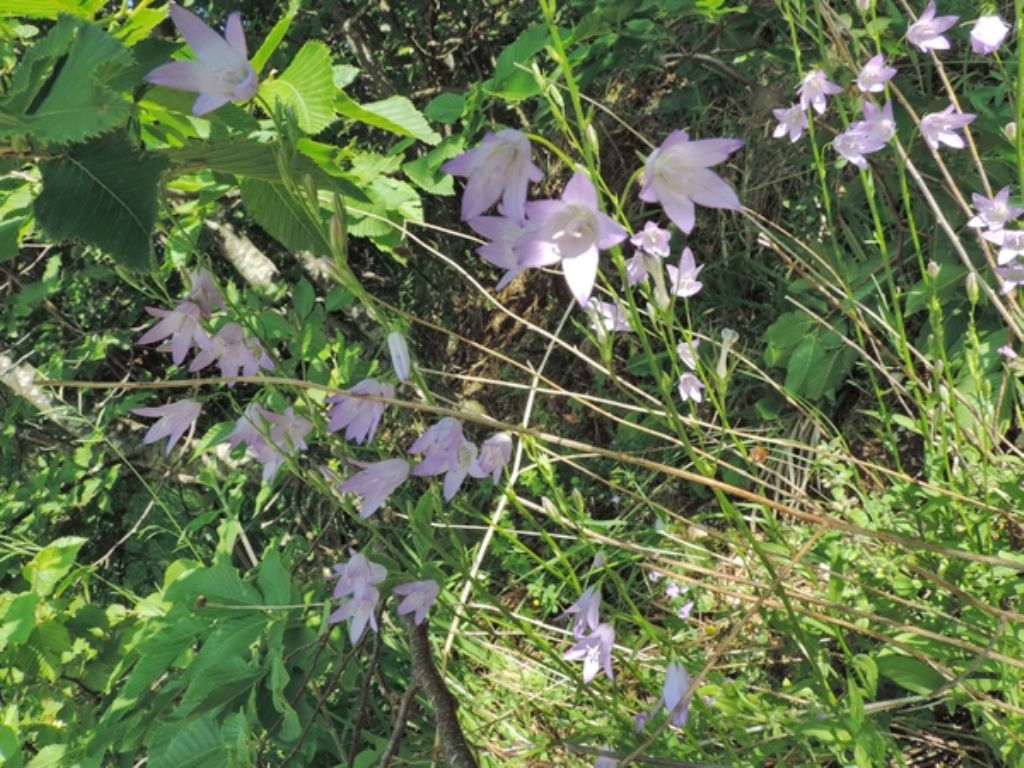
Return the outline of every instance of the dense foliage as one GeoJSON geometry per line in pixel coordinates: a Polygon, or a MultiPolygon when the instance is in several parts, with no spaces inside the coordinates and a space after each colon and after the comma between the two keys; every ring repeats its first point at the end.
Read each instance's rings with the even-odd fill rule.
{"type": "Polygon", "coordinates": [[[1024,764],[1024,519],[1021,361],[1024,236],[1016,224],[1024,181],[1020,8],[951,0],[922,7],[900,1],[733,3],[726,0],[362,2],[0,0],[0,718],[0,762],[7,766],[434,765],[1014,766],[1024,764]]]}

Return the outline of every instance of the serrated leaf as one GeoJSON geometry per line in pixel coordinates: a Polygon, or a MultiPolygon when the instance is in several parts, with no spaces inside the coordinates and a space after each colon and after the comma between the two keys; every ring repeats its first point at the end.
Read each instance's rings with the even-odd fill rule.
{"type": "Polygon", "coordinates": [[[466,99],[464,95],[455,93],[441,93],[433,99],[424,107],[423,114],[428,118],[444,124],[451,124],[457,121],[463,114],[466,106],[466,99]]]}
{"type": "Polygon", "coordinates": [[[803,339],[793,352],[788,361],[785,385],[786,389],[799,396],[815,400],[827,393],[832,395],[851,368],[856,352],[841,343],[837,334],[830,332],[825,333],[815,333],[803,339]]]}
{"type": "Polygon", "coordinates": [[[303,45],[287,69],[276,79],[262,82],[259,93],[275,106],[285,106],[293,111],[301,129],[310,134],[318,133],[334,121],[332,102],[335,90],[329,49],[323,43],[312,41],[303,45]]]}
{"type": "Polygon", "coordinates": [[[321,210],[317,213],[321,218],[320,223],[312,219],[312,214],[282,186],[255,180],[245,180],[241,186],[242,200],[246,209],[263,229],[291,251],[306,250],[317,256],[326,256],[330,254],[330,245],[326,238],[326,221],[321,210]]]}
{"type": "Polygon", "coordinates": [[[431,145],[437,145],[441,140],[441,136],[431,128],[423,114],[404,96],[393,96],[381,101],[362,104],[356,102],[343,92],[339,91],[335,98],[335,108],[339,114],[362,123],[399,135],[417,139],[431,145]]]}
{"type": "Polygon", "coordinates": [[[276,22],[252,58],[251,63],[257,74],[261,73],[264,67],[284,38],[299,8],[299,0],[289,0],[289,6],[284,16],[276,22]]]}
{"type": "Polygon", "coordinates": [[[216,768],[227,764],[227,750],[221,739],[220,732],[213,716],[206,716],[198,719],[168,724],[160,727],[153,736],[148,755],[148,768],[216,768]]]}
{"type": "Polygon", "coordinates": [[[124,266],[133,269],[145,269],[151,265],[151,234],[156,220],[158,184],[166,159],[134,149],[124,133],[114,133],[76,147],[50,161],[41,164],[42,190],[34,205],[37,222],[53,239],[79,239],[104,251],[124,266]]]}
{"type": "Polygon", "coordinates": [[[55,540],[36,554],[31,561],[24,566],[22,572],[36,594],[44,597],[49,595],[57,584],[68,572],[74,564],[78,552],[87,540],[81,537],[63,537],[55,540]]]}
{"type": "Polygon", "coordinates": [[[124,122],[130,113],[130,105],[122,90],[112,87],[112,81],[134,66],[134,59],[122,43],[99,27],[64,15],[42,44],[46,58],[27,59],[19,69],[27,68],[28,75],[18,80],[11,96],[0,108],[0,137],[13,136],[31,137],[42,143],[66,144],[99,135],[124,122]]]}
{"type": "Polygon", "coordinates": [[[273,605],[285,604],[289,601],[291,592],[291,580],[288,570],[282,565],[280,553],[272,547],[266,550],[257,575],[257,584],[263,596],[265,603],[273,605]]]}
{"type": "Polygon", "coordinates": [[[25,642],[30,635],[35,625],[35,610],[40,596],[33,592],[25,592],[16,596],[6,593],[0,596],[0,651],[4,650],[8,644],[19,645],[25,642]]]}

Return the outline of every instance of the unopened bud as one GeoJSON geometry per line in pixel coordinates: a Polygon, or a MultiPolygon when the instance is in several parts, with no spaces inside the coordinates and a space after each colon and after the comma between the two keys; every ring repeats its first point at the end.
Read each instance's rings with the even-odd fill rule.
{"type": "Polygon", "coordinates": [[[411,370],[411,359],[407,343],[405,338],[399,331],[392,331],[388,336],[388,343],[393,367],[397,376],[403,383],[409,380],[411,370]]]}
{"type": "Polygon", "coordinates": [[[940,271],[940,266],[937,262],[933,261],[929,261],[927,265],[927,269],[928,273],[931,278],[937,278],[940,271]]]}
{"type": "Polygon", "coordinates": [[[723,328],[721,334],[722,342],[719,359],[716,368],[716,374],[719,379],[724,379],[728,372],[728,355],[731,348],[739,338],[738,332],[730,328],[723,328]]]}
{"type": "Polygon", "coordinates": [[[1016,142],[1017,126],[1016,122],[1010,121],[1003,128],[1003,133],[1009,142],[1015,144],[1016,142]]]}
{"type": "Polygon", "coordinates": [[[980,298],[980,289],[976,272],[968,272],[965,283],[966,293],[969,300],[972,306],[977,305],[980,298]]]}

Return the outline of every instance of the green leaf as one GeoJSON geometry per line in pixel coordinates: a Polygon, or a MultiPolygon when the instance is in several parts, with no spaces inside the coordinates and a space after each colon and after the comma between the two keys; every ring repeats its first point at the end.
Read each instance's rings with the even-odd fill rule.
{"type": "Polygon", "coordinates": [[[107,134],[87,144],[74,147],[69,152],[41,165],[42,191],[34,203],[38,224],[54,239],[79,239],[104,251],[124,266],[134,269],[145,269],[151,265],[151,234],[156,220],[158,183],[167,160],[135,149],[125,133],[107,134]]]}
{"type": "Polygon", "coordinates": [[[305,250],[317,256],[326,256],[330,254],[330,244],[326,238],[327,224],[322,211],[319,212],[320,222],[314,220],[310,211],[282,186],[254,180],[245,180],[241,186],[242,199],[246,209],[263,229],[287,248],[294,251],[305,250]]]}
{"type": "Polygon", "coordinates": [[[428,118],[444,124],[451,124],[457,121],[462,115],[466,106],[466,100],[465,95],[453,93],[441,93],[433,99],[425,106],[423,113],[428,118]]]}
{"type": "Polygon", "coordinates": [[[293,111],[301,129],[310,134],[318,133],[334,121],[332,102],[335,90],[329,49],[322,43],[312,40],[304,45],[281,76],[274,80],[265,81],[260,88],[260,94],[275,106],[283,106],[293,111]]]}
{"type": "Polygon", "coordinates": [[[148,768],[216,768],[227,764],[227,752],[215,720],[211,715],[198,719],[166,724],[157,729],[150,744],[148,759],[148,768]]]}
{"type": "Polygon", "coordinates": [[[311,284],[304,277],[294,286],[293,293],[293,302],[296,313],[301,319],[307,318],[312,310],[315,300],[315,292],[311,284]]]}
{"type": "Polygon", "coordinates": [[[58,768],[65,764],[64,760],[67,747],[65,744],[50,744],[39,750],[27,765],[27,768],[58,768]]]}
{"type": "Polygon", "coordinates": [[[288,8],[284,16],[276,22],[252,58],[251,62],[257,74],[261,73],[267,62],[276,50],[284,38],[299,8],[299,0],[289,0],[288,8]]]}
{"type": "Polygon", "coordinates": [[[437,145],[441,140],[441,136],[431,128],[426,119],[407,98],[398,95],[379,101],[360,105],[343,92],[339,91],[335,97],[335,109],[342,115],[356,121],[399,135],[417,139],[431,145],[437,145]]]}
{"type": "Polygon", "coordinates": [[[265,603],[273,605],[280,605],[288,602],[291,595],[291,581],[288,570],[282,565],[280,553],[272,546],[266,550],[258,572],[257,582],[265,603]]]}
{"type": "Polygon", "coordinates": [[[24,566],[23,575],[30,582],[33,592],[40,596],[48,596],[57,584],[68,572],[74,564],[79,550],[87,540],[81,537],[62,537],[52,542],[36,554],[31,561],[24,566]]]}
{"type": "Polygon", "coordinates": [[[856,356],[855,351],[844,345],[837,334],[829,331],[824,333],[813,333],[803,339],[793,352],[788,362],[785,387],[793,394],[815,400],[826,394],[833,394],[849,371],[856,356]]]}
{"type": "Polygon", "coordinates": [[[55,19],[62,14],[69,14],[91,18],[103,5],[106,0],[0,0],[0,18],[7,17],[22,17],[55,19]]]}
{"type": "Polygon", "coordinates": [[[13,596],[9,593],[0,594],[0,651],[4,650],[8,644],[19,645],[25,642],[29,637],[35,625],[35,611],[40,596],[33,592],[27,592],[13,596]]]}
{"type": "Polygon", "coordinates": [[[124,122],[130,113],[130,105],[122,90],[115,87],[112,81],[134,66],[134,60],[124,45],[99,27],[68,16],[62,16],[57,25],[38,46],[39,51],[28,54],[18,69],[11,95],[0,107],[0,137],[12,136],[31,137],[42,143],[66,144],[99,135],[124,122]]]}
{"type": "Polygon", "coordinates": [[[912,657],[894,654],[877,658],[878,674],[882,677],[889,679],[907,690],[920,695],[927,695],[941,686],[945,681],[942,675],[923,662],[912,657]]]}

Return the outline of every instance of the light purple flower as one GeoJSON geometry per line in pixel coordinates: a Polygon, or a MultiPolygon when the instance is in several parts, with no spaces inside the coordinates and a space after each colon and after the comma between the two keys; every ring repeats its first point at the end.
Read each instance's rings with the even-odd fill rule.
{"type": "Polygon", "coordinates": [[[866,132],[860,129],[857,125],[853,125],[845,131],[837,135],[833,140],[832,145],[834,150],[848,161],[862,169],[867,169],[868,165],[865,155],[880,148],[877,142],[872,139],[866,132]]]}
{"type": "Polygon", "coordinates": [[[577,639],[581,638],[588,627],[592,632],[597,630],[600,623],[599,612],[601,600],[601,592],[599,587],[589,587],[582,594],[578,600],[567,609],[563,615],[574,615],[572,633],[577,639]]]}
{"type": "Polygon", "coordinates": [[[543,177],[543,172],[531,161],[531,148],[529,140],[525,135],[515,129],[505,129],[495,133],[488,133],[478,146],[459,155],[443,164],[440,169],[449,174],[466,177],[467,181],[462,197],[461,218],[465,221],[477,217],[501,199],[508,216],[517,221],[524,220],[524,206],[529,182],[539,182],[543,177]]]}
{"type": "Polygon", "coordinates": [[[374,587],[368,587],[358,596],[354,596],[342,604],[328,617],[328,624],[334,624],[351,619],[349,630],[350,639],[353,645],[359,641],[368,623],[374,632],[378,631],[375,614],[380,592],[374,587]]]}
{"type": "Polygon", "coordinates": [[[773,114],[778,123],[772,134],[775,139],[788,135],[790,142],[796,142],[801,137],[808,126],[808,119],[806,109],[797,103],[789,107],[773,109],[773,114]]]}
{"type": "Polygon", "coordinates": [[[386,500],[410,475],[410,467],[408,462],[402,459],[388,459],[373,463],[351,462],[364,469],[345,481],[340,487],[341,492],[351,492],[361,497],[360,517],[365,520],[381,507],[386,500]]]}
{"type": "Polygon", "coordinates": [[[677,353],[682,363],[691,370],[696,370],[697,362],[697,349],[700,343],[700,339],[696,338],[689,342],[684,341],[679,343],[676,348],[677,353]]]}
{"type": "Polygon", "coordinates": [[[269,412],[257,403],[250,403],[246,408],[242,416],[237,419],[234,429],[225,440],[232,449],[241,443],[254,450],[257,445],[265,443],[264,433],[267,429],[267,416],[269,412]]]}
{"type": "Polygon", "coordinates": [[[884,85],[898,72],[895,68],[886,65],[883,54],[877,54],[868,60],[858,75],[856,82],[859,89],[866,93],[878,93],[884,91],[884,85]]]}
{"type": "MultiPolygon", "coordinates": [[[[398,331],[393,331],[388,334],[387,340],[393,368],[399,381],[403,382],[407,382],[411,374],[411,360],[407,342],[403,334],[398,331]]],[[[393,397],[392,394],[387,397],[393,397]]]]}
{"type": "Polygon", "coordinates": [[[172,2],[170,6],[170,15],[175,25],[195,54],[197,60],[173,61],[158,67],[144,77],[147,82],[179,90],[192,91],[199,94],[192,111],[195,116],[204,115],[230,102],[245,102],[254,97],[258,89],[258,80],[254,69],[248,60],[246,43],[239,12],[230,13],[226,24],[224,38],[217,34],[193,13],[172,2]]]}
{"type": "Polygon", "coordinates": [[[609,680],[614,678],[611,655],[613,648],[615,632],[610,624],[601,624],[589,635],[579,638],[575,644],[563,655],[566,660],[582,660],[584,664],[582,680],[587,685],[602,669],[609,680]]]}
{"type": "Polygon", "coordinates": [[[151,316],[162,318],[135,343],[142,344],[154,343],[169,337],[173,362],[180,366],[193,344],[202,349],[210,348],[212,341],[201,325],[200,319],[202,313],[199,305],[188,300],[184,300],[173,310],[166,310],[146,306],[146,310],[151,316]]]}
{"type": "Polygon", "coordinates": [[[649,157],[644,168],[644,184],[639,194],[641,200],[652,203],[660,203],[668,216],[684,233],[689,234],[695,225],[695,204],[713,208],[741,210],[742,206],[734,190],[709,168],[725,161],[729,155],[742,147],[744,142],[738,139],[720,138],[691,141],[685,131],[679,130],[671,133],[649,157]]]}
{"type": "Polygon", "coordinates": [[[691,400],[697,403],[702,402],[702,395],[703,385],[699,379],[692,373],[683,373],[680,378],[677,386],[680,397],[684,401],[691,400]]]}
{"type": "Polygon", "coordinates": [[[637,251],[625,265],[628,285],[632,286],[637,285],[646,281],[650,272],[655,272],[661,269],[661,262],[660,258],[642,251],[637,251]]]}
{"type": "Polygon", "coordinates": [[[370,588],[386,579],[387,569],[381,564],[368,560],[365,556],[350,549],[350,559],[343,564],[335,564],[332,569],[333,575],[337,577],[338,581],[333,592],[333,598],[338,599],[348,595],[360,598],[370,588]]]}
{"type": "Polygon", "coordinates": [[[618,761],[610,756],[602,755],[597,758],[594,764],[593,768],[618,768],[618,761]]]}
{"type": "MultiPolygon", "coordinates": [[[[199,371],[216,361],[222,376],[226,378],[237,377],[240,371],[244,376],[258,376],[261,369],[271,369],[275,366],[257,337],[246,337],[245,331],[239,324],[231,322],[224,325],[213,338],[210,346],[200,351],[195,357],[188,370],[194,372],[199,371]]],[[[228,388],[233,387],[235,382],[228,382],[228,388]]]]}
{"type": "Polygon", "coordinates": [[[345,438],[359,444],[373,439],[383,413],[387,404],[358,396],[363,395],[374,397],[394,398],[395,390],[391,384],[378,382],[371,377],[361,381],[350,389],[347,394],[340,394],[329,397],[324,401],[330,405],[327,431],[332,432],[345,428],[345,438]]]}
{"type": "Polygon", "coordinates": [[[476,478],[482,478],[490,475],[493,483],[497,483],[500,477],[502,469],[508,464],[512,454],[513,442],[511,436],[504,432],[499,432],[492,435],[481,444],[476,464],[470,470],[470,475],[476,478]]]}
{"type": "MultiPolygon", "coordinates": [[[[477,248],[477,253],[487,262],[506,271],[496,286],[496,290],[501,290],[517,277],[525,271],[528,267],[519,263],[514,247],[527,231],[526,224],[503,215],[497,216],[480,216],[467,220],[470,227],[481,236],[490,240],[477,248]]],[[[504,210],[499,206],[499,214],[504,210]]]]}
{"type": "Polygon", "coordinates": [[[670,718],[670,725],[677,727],[684,727],[688,718],[689,698],[684,697],[690,687],[689,676],[682,664],[673,661],[667,665],[663,690],[660,699],[655,705],[651,713],[652,717],[663,705],[670,718]]]}
{"type": "Polygon", "coordinates": [[[578,171],[571,178],[559,200],[532,201],[526,204],[528,230],[515,245],[514,250],[520,265],[528,267],[548,266],[561,262],[564,275],[571,292],[581,306],[585,305],[592,292],[597,273],[599,251],[609,249],[624,240],[629,235],[620,225],[599,210],[596,188],[586,174],[578,171]]]}
{"type": "Polygon", "coordinates": [[[1001,283],[1001,293],[1006,294],[1018,286],[1024,285],[1024,264],[1015,261],[1003,267],[995,267],[994,272],[1001,283]]]}
{"type": "Polygon", "coordinates": [[[647,221],[641,231],[630,237],[630,243],[647,254],[664,258],[670,254],[670,241],[671,233],[667,230],[660,227],[653,221],[647,221]]]}
{"type": "Polygon", "coordinates": [[[931,50],[947,50],[951,47],[949,41],[942,33],[949,29],[958,20],[959,16],[951,15],[936,17],[936,6],[934,0],[930,0],[926,8],[917,21],[908,28],[907,35],[908,42],[917,47],[920,51],[925,53],[931,50]]]}
{"type": "Polygon", "coordinates": [[[888,143],[896,133],[896,125],[891,101],[887,100],[881,109],[874,103],[870,101],[865,101],[862,108],[863,114],[865,119],[859,123],[871,138],[875,139],[882,146],[888,143]]]}
{"type": "Polygon", "coordinates": [[[978,18],[970,33],[970,39],[973,52],[984,55],[991,54],[1001,46],[1011,28],[997,15],[989,15],[978,18]]]}
{"type": "Polygon", "coordinates": [[[677,616],[682,620],[688,620],[691,614],[692,610],[694,606],[694,601],[691,600],[685,603],[679,608],[677,612],[677,616]]]}
{"type": "Polygon", "coordinates": [[[292,407],[288,407],[282,415],[269,411],[265,412],[264,416],[271,426],[270,439],[281,450],[290,455],[296,451],[305,451],[308,447],[304,439],[312,428],[312,423],[303,417],[296,415],[292,407]]]}
{"type": "Polygon", "coordinates": [[[423,580],[396,585],[393,590],[396,595],[404,597],[397,610],[398,615],[414,613],[414,622],[417,626],[423,622],[429,609],[433,606],[441,589],[435,580],[423,580]]]}
{"type": "Polygon", "coordinates": [[[684,247],[678,267],[667,265],[671,292],[677,296],[687,298],[695,295],[702,289],[702,284],[697,278],[703,267],[696,265],[693,253],[689,247],[684,247]]]}
{"type": "Polygon", "coordinates": [[[998,266],[1004,266],[1024,254],[1024,230],[1001,230],[990,230],[983,232],[983,237],[988,241],[998,245],[1000,249],[997,255],[997,262],[998,266]]]}
{"type": "Polygon", "coordinates": [[[1009,360],[1014,360],[1018,358],[1017,353],[1008,345],[1003,345],[996,350],[1004,359],[1009,360]]]}
{"type": "Polygon", "coordinates": [[[666,596],[670,599],[678,597],[681,592],[680,584],[671,579],[666,585],[665,592],[666,596]]]}
{"type": "Polygon", "coordinates": [[[419,477],[440,474],[448,470],[451,457],[464,440],[461,422],[453,417],[444,417],[422,433],[408,450],[409,455],[425,454],[424,459],[413,469],[412,474],[419,477]]]}
{"type": "Polygon", "coordinates": [[[978,213],[967,222],[967,226],[975,228],[987,228],[993,231],[1001,230],[1006,223],[1020,217],[1024,210],[1009,204],[1010,187],[1006,186],[997,192],[995,196],[991,199],[977,193],[972,193],[972,201],[978,213]]]}
{"type": "Polygon", "coordinates": [[[210,272],[204,268],[199,268],[190,274],[190,288],[187,298],[199,306],[203,315],[209,317],[212,313],[215,306],[222,310],[226,308],[224,300],[210,272]]]}
{"type": "Polygon", "coordinates": [[[166,457],[184,433],[197,419],[201,410],[201,404],[191,399],[184,399],[156,407],[148,407],[133,409],[132,413],[141,416],[159,419],[150,428],[143,439],[143,444],[148,444],[165,437],[168,438],[165,453],[166,457]]]}
{"type": "Polygon", "coordinates": [[[587,304],[587,310],[590,317],[590,325],[595,330],[601,329],[606,332],[629,332],[633,330],[625,311],[616,303],[605,302],[592,297],[587,304]]]}
{"type": "Polygon", "coordinates": [[[976,118],[976,114],[955,112],[955,106],[951,104],[941,112],[926,115],[921,119],[920,130],[925,140],[932,149],[938,150],[941,143],[954,148],[961,149],[966,146],[964,138],[957,131],[962,130],[976,118]]]}
{"type": "Polygon", "coordinates": [[[842,88],[834,83],[830,82],[823,70],[817,69],[806,75],[798,88],[799,104],[802,109],[812,108],[819,114],[824,114],[826,107],[827,97],[842,92],[842,88]]]}
{"type": "Polygon", "coordinates": [[[443,484],[443,496],[446,501],[450,501],[458,492],[466,477],[477,465],[478,450],[476,445],[468,440],[463,440],[449,455],[448,466],[443,484]]]}
{"type": "Polygon", "coordinates": [[[263,466],[262,479],[265,483],[272,479],[288,457],[308,448],[304,438],[312,428],[312,423],[306,419],[295,414],[291,406],[282,415],[257,406],[250,415],[248,407],[246,413],[236,424],[235,429],[227,440],[234,445],[245,442],[255,458],[263,466]],[[262,422],[260,428],[254,422],[257,418],[262,422]],[[263,432],[269,428],[269,435],[264,437],[263,432]],[[243,424],[243,418],[249,424],[243,424]]]}

